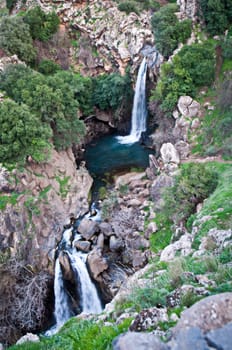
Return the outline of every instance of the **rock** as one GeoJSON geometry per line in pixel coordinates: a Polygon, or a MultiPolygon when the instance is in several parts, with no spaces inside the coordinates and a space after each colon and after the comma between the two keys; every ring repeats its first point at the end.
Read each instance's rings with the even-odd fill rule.
{"type": "Polygon", "coordinates": [[[165,261],[167,262],[173,260],[177,252],[181,252],[179,253],[183,256],[189,255],[192,251],[191,247],[193,238],[192,235],[188,234],[185,234],[177,241],[165,247],[161,254],[160,259],[160,261],[165,261]]]}
{"type": "Polygon", "coordinates": [[[27,334],[20,338],[16,343],[17,345],[22,344],[26,342],[39,342],[40,340],[38,335],[30,333],[27,333],[27,334]]]}
{"type": "Polygon", "coordinates": [[[181,14],[182,14],[182,18],[189,18],[193,20],[195,19],[197,15],[199,10],[199,6],[197,1],[195,0],[177,0],[177,5],[179,5],[181,14]]]}
{"type": "Polygon", "coordinates": [[[214,348],[222,350],[231,350],[231,341],[232,327],[232,323],[230,323],[220,328],[213,330],[212,330],[206,334],[206,338],[209,345],[214,348]]]}
{"type": "Polygon", "coordinates": [[[120,189],[120,186],[128,185],[133,181],[141,180],[146,176],[145,172],[137,173],[139,172],[130,172],[132,173],[123,174],[125,175],[118,176],[115,182],[115,187],[116,189],[120,189]]]}
{"type": "Polygon", "coordinates": [[[87,240],[90,240],[99,229],[98,224],[96,221],[90,220],[87,218],[83,218],[79,226],[78,227],[78,231],[82,236],[84,238],[87,240]]]}
{"type": "Polygon", "coordinates": [[[104,246],[104,234],[102,233],[100,233],[97,239],[97,247],[102,250],[103,250],[104,246]]]}
{"type": "Polygon", "coordinates": [[[175,145],[176,150],[177,150],[181,160],[184,159],[185,159],[189,156],[190,152],[190,147],[189,143],[188,143],[185,141],[182,140],[178,141],[175,145]]]}
{"type": "Polygon", "coordinates": [[[178,109],[181,114],[186,117],[193,118],[191,117],[196,117],[200,109],[200,104],[196,101],[195,101],[189,96],[181,96],[178,101],[178,109]]]}
{"type": "Polygon", "coordinates": [[[180,162],[180,158],[178,152],[174,146],[173,144],[169,143],[164,143],[161,147],[160,151],[162,160],[165,163],[172,163],[179,164],[180,162]]]}
{"type": "Polygon", "coordinates": [[[0,350],[4,350],[4,347],[2,343],[0,343],[0,350]]]}
{"type": "Polygon", "coordinates": [[[185,118],[187,117],[183,116],[182,117],[177,119],[175,123],[175,125],[172,131],[173,137],[174,135],[175,140],[182,140],[186,142],[188,139],[188,133],[190,126],[190,121],[185,118]]]}
{"type": "Polygon", "coordinates": [[[107,237],[111,236],[112,234],[112,228],[110,224],[105,222],[103,222],[99,224],[99,228],[102,233],[107,237]]]}
{"type": "Polygon", "coordinates": [[[150,191],[152,199],[154,203],[154,209],[161,209],[164,203],[162,196],[163,193],[165,189],[172,186],[173,184],[173,179],[172,177],[165,174],[160,174],[153,182],[150,191]]]}
{"type": "Polygon", "coordinates": [[[150,333],[145,333],[127,332],[127,333],[120,335],[116,338],[114,340],[112,344],[113,346],[113,350],[165,350],[169,350],[169,348],[166,344],[162,343],[159,339],[152,334],[150,333]]]}
{"type": "Polygon", "coordinates": [[[173,334],[176,334],[182,330],[191,327],[199,327],[204,333],[219,328],[228,323],[232,322],[232,293],[223,293],[207,297],[203,299],[196,303],[188,309],[182,312],[181,317],[177,325],[173,329],[173,334]]]}
{"type": "Polygon", "coordinates": [[[143,331],[151,329],[151,327],[155,327],[160,322],[167,322],[168,320],[167,308],[162,308],[152,307],[154,308],[145,309],[140,312],[136,317],[129,328],[130,331],[143,331]]]}
{"type": "Polygon", "coordinates": [[[220,230],[216,228],[212,228],[214,229],[210,229],[208,233],[208,237],[211,237],[215,242],[218,248],[219,247],[221,249],[230,241],[231,243],[232,239],[232,231],[231,229],[227,230],[220,230]]]}
{"type": "Polygon", "coordinates": [[[88,241],[83,241],[79,240],[74,242],[74,246],[79,250],[85,252],[89,252],[91,245],[92,244],[88,241]]]}
{"type": "Polygon", "coordinates": [[[130,199],[127,203],[127,206],[130,207],[139,207],[142,203],[142,201],[137,198],[132,198],[134,199],[130,199]]]}
{"type": "Polygon", "coordinates": [[[67,280],[73,280],[74,278],[73,272],[72,270],[68,256],[65,252],[62,251],[59,256],[59,261],[62,267],[63,275],[64,279],[67,280]]]}
{"type": "Polygon", "coordinates": [[[176,338],[172,339],[168,344],[171,348],[171,350],[210,350],[205,339],[203,334],[200,328],[196,327],[193,327],[189,329],[184,329],[179,332],[176,338]]]}
{"type": "Polygon", "coordinates": [[[97,280],[99,276],[103,271],[107,270],[108,266],[106,259],[103,257],[100,249],[93,249],[88,255],[87,261],[89,268],[91,274],[95,280],[97,280]]]}
{"type": "Polygon", "coordinates": [[[113,236],[110,237],[109,246],[110,250],[113,251],[119,251],[123,249],[124,245],[124,243],[122,239],[121,238],[117,238],[117,237],[113,235],[113,236]]]}
{"type": "Polygon", "coordinates": [[[140,251],[134,251],[133,256],[132,266],[137,269],[143,267],[147,262],[147,258],[146,254],[140,251]]]}
{"type": "Polygon", "coordinates": [[[198,129],[200,127],[201,123],[199,119],[197,118],[193,119],[193,120],[191,124],[191,129],[194,130],[198,129]]]}
{"type": "Polygon", "coordinates": [[[147,239],[149,239],[152,233],[156,233],[158,229],[157,224],[154,222],[150,222],[147,227],[146,232],[145,230],[144,237],[147,239]]]}

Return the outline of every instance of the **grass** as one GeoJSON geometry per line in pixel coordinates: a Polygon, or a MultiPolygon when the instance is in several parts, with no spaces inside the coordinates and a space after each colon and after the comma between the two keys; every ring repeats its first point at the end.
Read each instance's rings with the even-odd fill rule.
{"type": "Polygon", "coordinates": [[[171,225],[171,221],[167,218],[165,214],[159,212],[154,220],[156,223],[158,228],[157,232],[152,234],[150,238],[150,249],[154,252],[156,253],[165,248],[166,246],[170,244],[171,239],[172,235],[171,225]]]}
{"type": "Polygon", "coordinates": [[[128,330],[132,319],[126,319],[119,325],[105,326],[101,323],[95,323],[90,320],[79,320],[75,318],[72,318],[63,326],[59,333],[49,338],[41,337],[41,341],[37,343],[25,343],[21,345],[16,345],[9,348],[9,350],[84,350],[110,350],[111,348],[112,340],[118,335],[128,330]]]}

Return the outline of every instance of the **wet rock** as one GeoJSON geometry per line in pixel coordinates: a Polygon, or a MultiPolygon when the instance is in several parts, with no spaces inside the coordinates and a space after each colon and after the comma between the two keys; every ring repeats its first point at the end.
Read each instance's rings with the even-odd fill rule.
{"type": "Polygon", "coordinates": [[[111,236],[112,234],[112,228],[110,224],[105,222],[103,222],[99,224],[99,228],[102,233],[107,237],[111,236]]]}
{"type": "Polygon", "coordinates": [[[222,327],[211,331],[207,333],[206,338],[207,341],[210,346],[215,348],[219,350],[231,350],[231,341],[232,327],[232,323],[230,323],[222,327]]]}
{"type": "Polygon", "coordinates": [[[26,342],[39,342],[40,340],[38,335],[30,333],[28,333],[22,337],[18,340],[16,344],[18,344],[16,345],[22,344],[26,342]]]}
{"type": "Polygon", "coordinates": [[[164,143],[161,147],[160,151],[162,160],[165,164],[168,163],[173,163],[178,164],[180,163],[180,159],[178,151],[176,149],[173,144],[169,143],[164,143]]]}
{"type": "Polygon", "coordinates": [[[103,271],[107,270],[108,266],[106,259],[102,256],[102,253],[100,249],[93,249],[89,254],[87,260],[87,261],[91,275],[93,276],[93,278],[97,280],[99,276],[103,271]]]}
{"type": "Polygon", "coordinates": [[[62,267],[63,275],[64,279],[67,280],[73,280],[74,276],[73,273],[68,256],[62,251],[59,256],[59,261],[62,267]]]}
{"type": "Polygon", "coordinates": [[[151,327],[155,327],[159,322],[167,322],[168,320],[167,308],[162,308],[152,307],[154,308],[145,309],[140,312],[132,323],[130,327],[130,331],[143,331],[151,329],[151,327]]]}
{"type": "Polygon", "coordinates": [[[83,241],[79,240],[74,242],[74,246],[79,250],[83,252],[89,252],[91,245],[92,244],[88,241],[83,241]]]}
{"type": "Polygon", "coordinates": [[[87,218],[83,218],[83,219],[78,227],[78,231],[82,236],[84,238],[87,240],[90,240],[99,229],[98,224],[96,221],[90,220],[87,218]]]}
{"type": "Polygon", "coordinates": [[[203,332],[207,332],[221,327],[226,324],[232,322],[232,293],[223,293],[207,297],[194,304],[193,306],[186,310],[182,313],[181,318],[177,325],[173,329],[173,334],[176,334],[182,330],[191,327],[199,327],[203,332]]]}
{"type": "Polygon", "coordinates": [[[101,249],[102,251],[104,247],[104,234],[102,233],[101,232],[97,238],[97,248],[101,249]]]}
{"type": "Polygon", "coordinates": [[[121,335],[114,339],[113,344],[113,350],[165,350],[169,350],[169,347],[165,344],[160,341],[157,337],[150,333],[144,333],[128,332],[126,333],[121,335]]]}
{"type": "Polygon", "coordinates": [[[119,251],[123,249],[124,245],[124,243],[122,239],[121,238],[117,238],[117,237],[113,235],[113,236],[110,237],[109,246],[110,250],[113,251],[119,251]]]}

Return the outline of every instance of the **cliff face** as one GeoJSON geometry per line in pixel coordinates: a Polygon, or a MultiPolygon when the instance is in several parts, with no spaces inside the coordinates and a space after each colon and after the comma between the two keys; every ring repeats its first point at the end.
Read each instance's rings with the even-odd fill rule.
{"type": "Polygon", "coordinates": [[[69,150],[57,153],[56,150],[52,152],[51,160],[47,163],[41,165],[29,161],[25,168],[21,171],[13,171],[12,173],[2,170],[1,175],[1,197],[3,202],[0,214],[1,240],[1,250],[6,254],[10,252],[11,256],[22,254],[26,257],[27,262],[35,266],[37,265],[39,270],[52,268],[49,263],[49,259],[53,259],[53,253],[57,243],[60,238],[64,225],[69,223],[71,218],[88,210],[88,204],[87,200],[89,191],[92,184],[92,179],[84,167],[76,169],[75,160],[71,148],[69,150]]]}

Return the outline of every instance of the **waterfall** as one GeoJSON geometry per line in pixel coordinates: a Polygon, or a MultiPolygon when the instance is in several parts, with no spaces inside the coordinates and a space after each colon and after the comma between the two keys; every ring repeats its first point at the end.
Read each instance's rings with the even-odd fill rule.
{"type": "Polygon", "coordinates": [[[87,254],[82,253],[74,248],[71,252],[68,253],[70,260],[71,266],[73,270],[76,274],[79,279],[80,283],[81,308],[83,313],[89,314],[92,313],[96,314],[101,312],[102,310],[101,304],[99,299],[95,285],[92,282],[86,267],[86,260],[87,254]]]}
{"type": "MultiPolygon", "coordinates": [[[[73,228],[69,228],[63,232],[62,239],[58,247],[59,252],[62,251],[66,253],[69,259],[71,269],[74,273],[77,288],[76,293],[80,299],[79,301],[81,312],[88,314],[92,313],[96,314],[101,312],[102,308],[100,300],[98,296],[96,288],[89,275],[86,264],[87,254],[79,251],[73,246],[74,242],[81,239],[81,234],[76,234],[72,242],[72,234],[73,228]]],[[[54,292],[55,296],[55,309],[54,313],[56,324],[44,334],[49,336],[57,332],[66,321],[76,313],[71,309],[70,298],[65,287],[61,265],[58,257],[56,258],[55,267],[54,292]]]]}
{"type": "Polygon", "coordinates": [[[72,315],[68,302],[68,297],[64,287],[62,271],[58,257],[56,260],[55,267],[55,279],[54,283],[55,303],[55,317],[57,325],[57,328],[60,328],[72,315]]]}
{"type": "Polygon", "coordinates": [[[139,69],[136,84],[134,99],[133,103],[132,118],[131,130],[129,135],[125,136],[117,136],[119,143],[124,144],[131,144],[136,142],[140,140],[141,134],[146,131],[147,108],[146,107],[146,80],[147,64],[146,57],[144,57],[139,69]]]}

